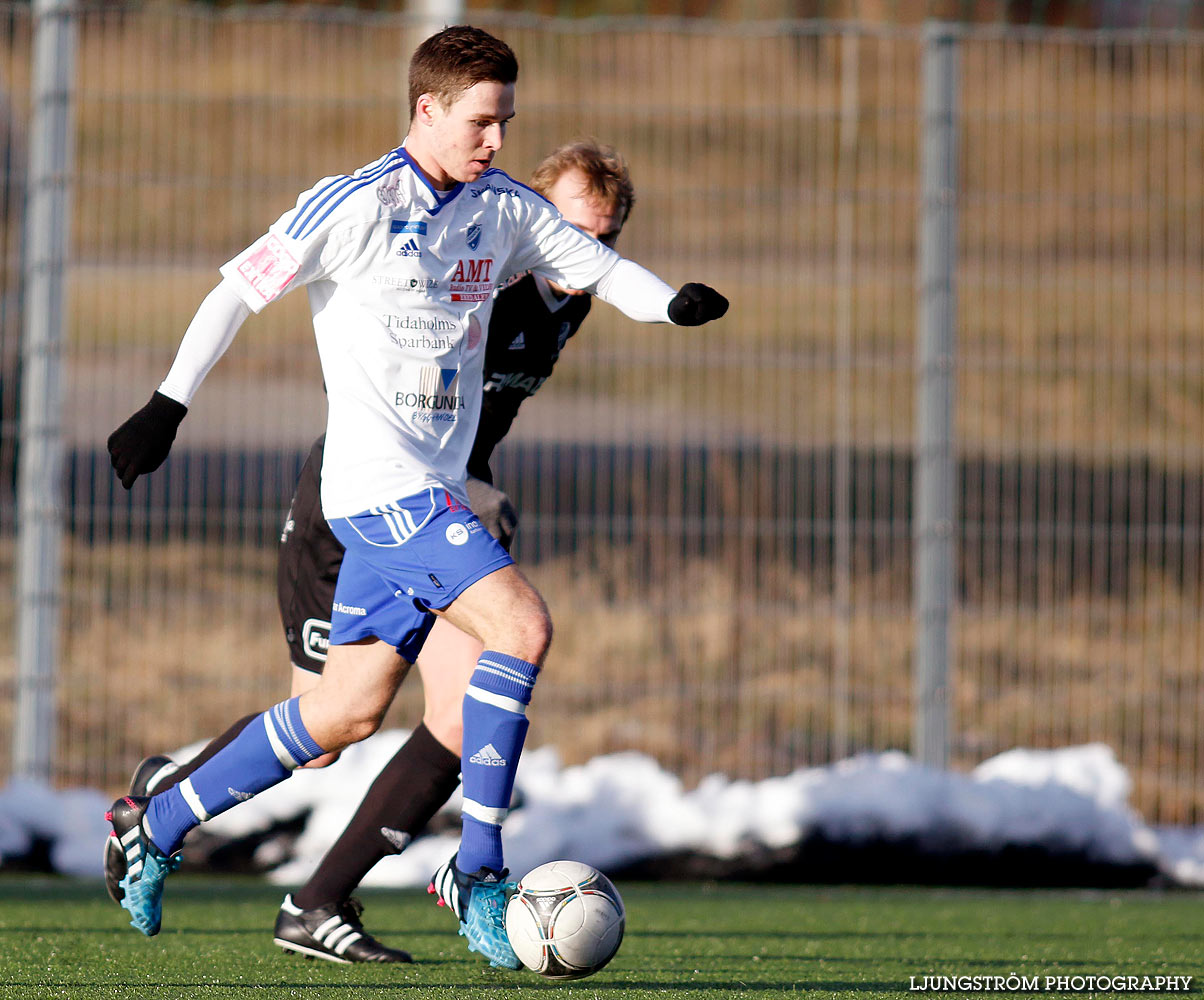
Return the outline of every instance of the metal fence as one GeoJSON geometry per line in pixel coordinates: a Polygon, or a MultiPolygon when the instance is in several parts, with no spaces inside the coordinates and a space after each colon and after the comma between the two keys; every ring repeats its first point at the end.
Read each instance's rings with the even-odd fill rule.
{"type": "MultiPolygon", "coordinates": [[[[1204,245],[1204,35],[965,26],[947,38],[954,56],[944,106],[955,159],[952,189],[925,197],[925,58],[936,36],[920,27],[811,22],[563,21],[473,14],[514,46],[522,63],[517,116],[499,165],[521,178],[557,143],[587,133],[619,146],[630,159],[639,199],[619,248],[672,281],[707,280],[732,298],[729,318],[699,330],[641,327],[600,305],[500,450],[494,472],[523,512],[517,554],[550,602],[558,632],[533,714],[532,744],[556,743],[568,760],[636,747],[691,780],[713,770],[759,778],[861,751],[913,746],[916,537],[946,541],[953,583],[946,713],[951,764],[964,768],[1008,747],[1107,742],[1134,774],[1136,805],[1155,822],[1204,820],[1201,517],[1204,500],[1204,245]],[[952,518],[916,534],[918,455],[922,383],[952,392],[947,475],[952,518]],[[933,201],[947,213],[951,350],[920,353],[925,291],[920,250],[933,201]]],[[[295,295],[250,321],[198,396],[166,467],[128,494],[114,484],[102,446],[107,433],[153,391],[218,265],[250,242],[314,179],[362,164],[396,144],[404,130],[403,75],[414,32],[397,16],[339,10],[105,6],[80,10],[72,108],[74,150],[63,370],[67,515],[54,779],[117,788],[140,755],[203,737],[284,694],[288,667],[274,603],[274,542],[301,458],[325,417],[305,298],[295,295]]],[[[0,5],[3,411],[0,576],[13,587],[16,345],[22,324],[21,186],[30,107],[30,8],[0,5]]],[[[13,648],[0,649],[0,730],[11,732],[18,667],[13,648]]],[[[392,721],[413,724],[421,692],[406,684],[392,721]]],[[[2,604],[0,624],[15,635],[11,604],[2,604]]],[[[10,770],[9,743],[0,739],[0,775],[10,770]]]]}

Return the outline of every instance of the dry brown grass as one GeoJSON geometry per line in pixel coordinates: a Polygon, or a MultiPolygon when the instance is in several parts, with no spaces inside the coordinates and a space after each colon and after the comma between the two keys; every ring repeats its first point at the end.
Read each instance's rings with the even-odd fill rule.
{"type": "MultiPolygon", "coordinates": [[[[806,574],[786,566],[766,568],[763,587],[752,586],[736,563],[701,559],[670,562],[668,578],[650,583],[644,559],[635,550],[590,551],[527,568],[552,609],[558,632],[532,711],[532,745],[555,744],[569,763],[616,750],[643,750],[691,782],[712,771],[756,779],[859,751],[905,749],[910,745],[912,624],[904,587],[897,579],[856,580],[852,615],[842,619],[826,586],[816,590],[806,574]]],[[[117,789],[139,756],[217,734],[236,718],[279,700],[288,685],[288,666],[274,602],[273,551],[171,544],[144,549],[75,546],[70,551],[66,638],[58,689],[60,724],[58,781],[117,789]]],[[[1112,746],[1136,779],[1135,804],[1147,817],[1165,822],[1197,821],[1204,812],[1198,727],[1204,692],[1198,669],[1204,637],[1192,597],[1151,578],[1130,602],[1072,596],[1041,606],[963,607],[955,627],[954,765],[962,769],[1013,746],[1055,747],[1099,740],[1112,746]]],[[[420,688],[416,681],[405,684],[389,724],[411,726],[419,714],[420,688]]],[[[12,655],[0,661],[0,677],[11,676],[12,655]]],[[[0,746],[0,773],[8,768],[6,744],[0,746]]]]}

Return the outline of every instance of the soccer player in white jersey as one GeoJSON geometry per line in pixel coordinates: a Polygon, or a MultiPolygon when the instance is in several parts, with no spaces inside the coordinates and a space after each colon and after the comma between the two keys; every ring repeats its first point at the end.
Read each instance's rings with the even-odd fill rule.
{"type": "Polygon", "coordinates": [[[246,318],[294,288],[306,285],[329,404],[321,487],[322,512],[347,552],[337,582],[327,665],[314,688],[271,708],[187,779],[157,796],[119,798],[109,816],[126,856],[123,905],[144,935],[159,932],[164,878],[179,865],[178,849],[187,830],[286,778],[297,767],[374,733],[437,614],[485,645],[463,701],[463,831],[459,850],[434,876],[439,896],[456,914],[470,945],[499,967],[520,967],[503,930],[507,883],[500,833],[527,727],[526,708],[551,638],[551,623],[542,599],[467,506],[465,470],[481,405],[484,341],[496,284],[528,269],[568,288],[588,290],[640,321],[699,325],[725,313],[727,300],[705,285],[689,283],[676,292],[649,272],[567,224],[549,202],[490,165],[514,113],[518,64],[509,46],[479,29],[458,25],[435,34],[418,48],[410,65],[411,125],[403,145],[352,174],[325,179],[306,192],[260,239],[221,268],[222,280],[199,307],[160,390],[108,439],[113,465],[125,488],[163,462],[192,396],[246,318]]]}

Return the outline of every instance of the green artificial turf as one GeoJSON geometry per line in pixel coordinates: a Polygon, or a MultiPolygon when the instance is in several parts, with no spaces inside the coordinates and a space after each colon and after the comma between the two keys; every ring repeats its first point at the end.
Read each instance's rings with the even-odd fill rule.
{"type": "MultiPolygon", "coordinates": [[[[366,927],[388,943],[410,949],[420,961],[408,966],[345,966],[286,955],[271,943],[271,928],[282,891],[261,882],[178,876],[168,884],[162,934],[150,940],[132,930],[98,883],[10,875],[0,879],[0,997],[84,1000],[135,998],[304,998],[310,1000],[360,1000],[402,996],[465,999],[502,996],[628,997],[765,998],[784,996],[915,997],[926,976],[1038,977],[1037,993],[1001,985],[998,995],[1069,995],[1045,980],[1057,976],[1193,976],[1191,992],[1198,995],[1204,982],[1204,895],[1183,892],[1011,891],[633,883],[620,885],[628,908],[627,936],[617,958],[597,976],[575,983],[547,983],[533,974],[492,971],[457,938],[453,918],[420,891],[364,892],[366,927]]],[[[941,992],[945,997],[977,994],[981,982],[941,992]]]]}

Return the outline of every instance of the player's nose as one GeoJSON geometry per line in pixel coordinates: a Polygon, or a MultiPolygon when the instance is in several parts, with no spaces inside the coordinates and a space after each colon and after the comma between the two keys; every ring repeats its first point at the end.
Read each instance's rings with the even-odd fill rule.
{"type": "Polygon", "coordinates": [[[505,127],[503,123],[493,123],[486,128],[484,138],[484,146],[488,149],[495,152],[500,150],[503,146],[505,131],[505,127]]]}

